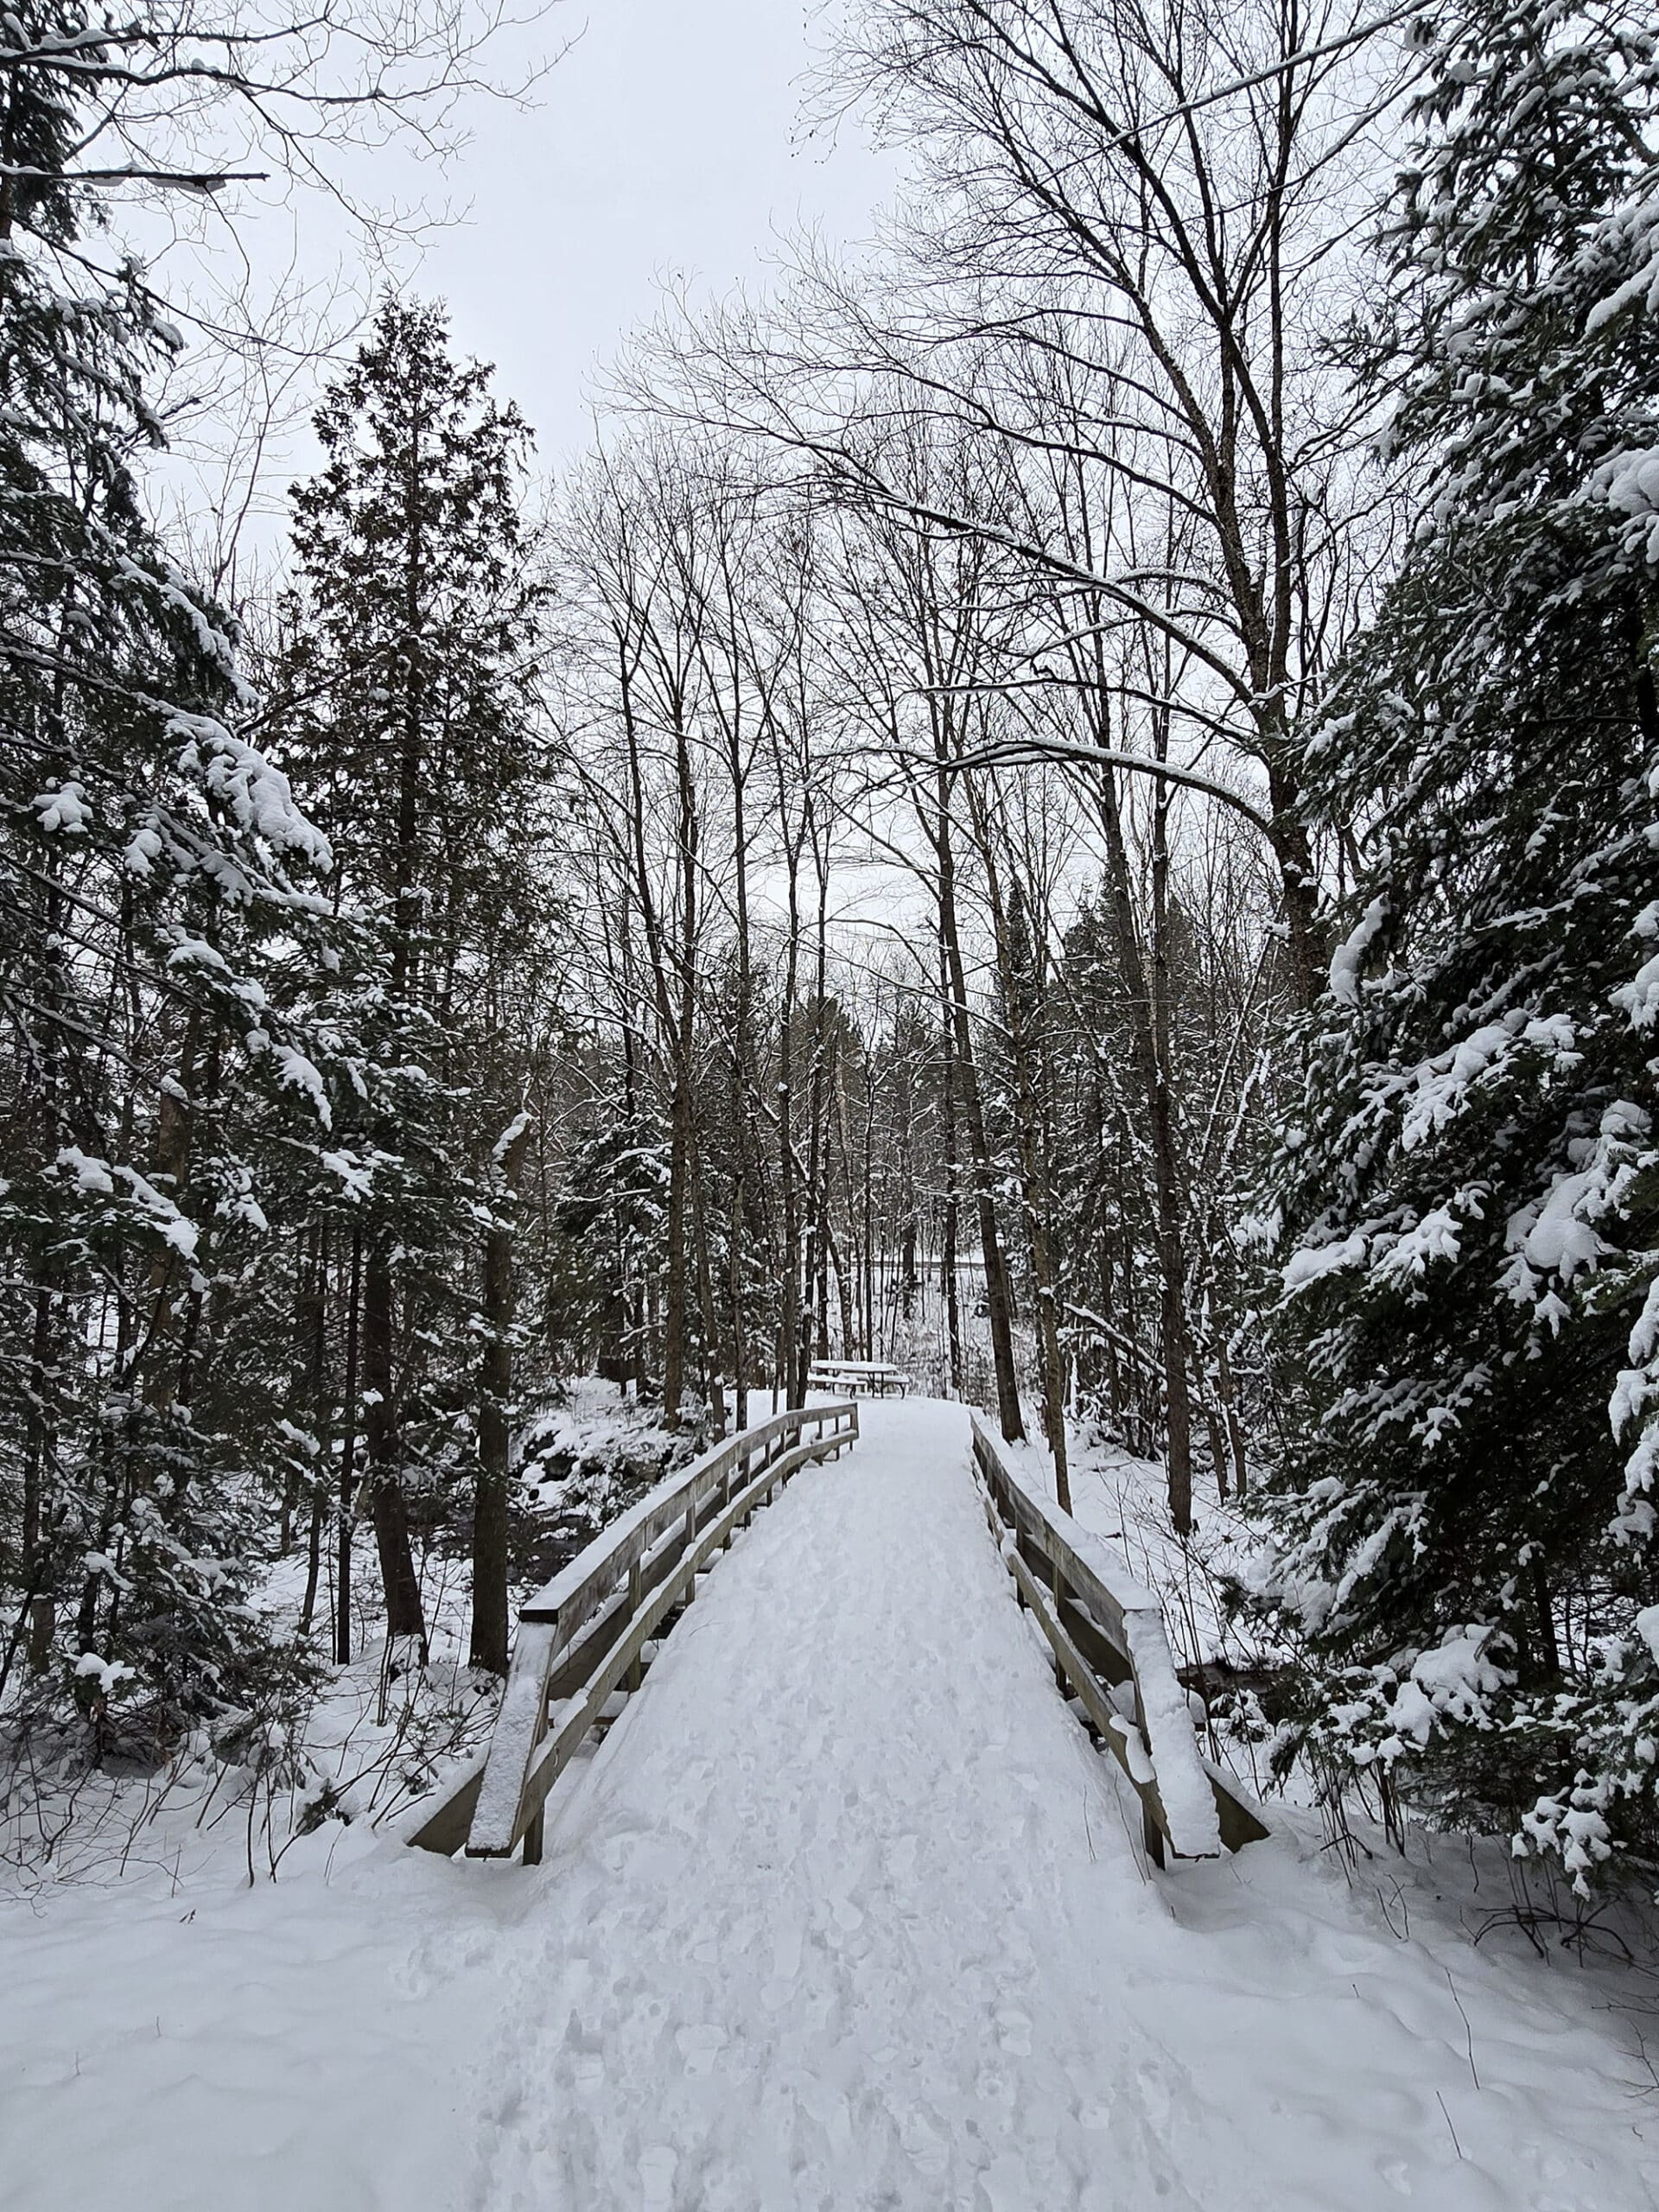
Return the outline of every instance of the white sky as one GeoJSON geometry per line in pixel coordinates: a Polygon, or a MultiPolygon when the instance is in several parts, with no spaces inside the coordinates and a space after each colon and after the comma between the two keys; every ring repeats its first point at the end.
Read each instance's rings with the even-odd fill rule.
{"type": "Polygon", "coordinates": [[[661,281],[685,276],[713,293],[763,279],[779,232],[810,224],[845,242],[862,237],[896,173],[849,129],[835,144],[802,140],[799,80],[814,59],[804,0],[564,0],[537,35],[541,46],[587,28],[541,87],[533,111],[480,105],[473,118],[476,140],[450,179],[449,192],[471,209],[466,226],[439,236],[413,273],[414,288],[449,300],[459,347],[497,362],[500,384],[538,430],[543,461],[556,462],[588,436],[583,393],[594,363],[655,313],[661,281]]]}
{"type": "MultiPolygon", "coordinates": [[[[537,435],[537,464],[556,474],[590,442],[596,372],[659,309],[664,283],[687,284],[695,299],[766,284],[784,235],[811,228],[834,244],[856,245],[899,182],[896,161],[872,148],[855,124],[810,138],[802,122],[806,79],[822,51],[829,0],[559,0],[541,24],[503,38],[489,55],[493,79],[520,82],[528,65],[569,44],[526,107],[478,96],[455,118],[471,142],[447,168],[404,144],[329,163],[348,195],[361,204],[454,213],[394,271],[406,289],[449,303],[455,352],[493,362],[498,395],[514,399],[537,435]]],[[[263,207],[258,187],[232,208],[229,232],[209,218],[202,243],[164,248],[164,230],[149,240],[162,290],[177,301],[217,302],[249,276],[256,304],[289,276],[335,296],[334,327],[373,294],[380,274],[364,264],[362,239],[321,192],[284,194],[263,207]]],[[[225,395],[175,424],[174,452],[148,472],[155,498],[175,516],[220,512],[246,557],[268,558],[285,535],[288,485],[316,464],[308,425],[317,380],[307,368],[283,397],[284,425],[253,454],[245,423],[231,456],[225,395]],[[251,467],[257,488],[243,511],[251,467]]],[[[181,367],[181,391],[196,391],[213,356],[193,346],[181,367]]]]}

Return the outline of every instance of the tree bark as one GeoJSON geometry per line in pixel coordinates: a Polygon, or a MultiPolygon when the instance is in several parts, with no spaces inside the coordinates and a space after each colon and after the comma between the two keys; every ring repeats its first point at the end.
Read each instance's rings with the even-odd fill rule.
{"type": "Polygon", "coordinates": [[[368,1459],[367,1490],[385,1601],[387,1637],[391,1643],[410,1637],[417,1641],[425,1663],[426,1634],[420,1590],[413,1560],[407,1501],[400,1477],[401,1424],[397,1412],[394,1334],[394,1287],[391,1230],[379,1226],[371,1240],[364,1274],[362,1351],[366,1408],[365,1427],[368,1459]]]}
{"type": "Polygon", "coordinates": [[[473,1602],[469,1659],[472,1665],[498,1675],[506,1674],[509,1656],[508,1521],[510,1426],[512,1373],[512,1328],[515,1307],[514,1225],[511,1210],[517,1195],[531,1124],[527,1112],[522,1114],[497,1155],[498,1201],[486,1236],[481,1310],[484,1339],[480,1382],[479,1444],[473,1535],[473,1602]]]}
{"type": "Polygon", "coordinates": [[[1183,1537],[1192,1531],[1191,1414],[1185,1305],[1185,1256],[1181,1229],[1177,1148],[1167,1074],[1158,1045],[1152,1009],[1152,989],[1135,921],[1129,869],[1113,770],[1102,768],[1096,791],[1108,858],[1108,912],[1127,999],[1132,1053],[1147,1116],[1154,1173],[1156,1232],[1161,1287],[1160,1313],[1166,1437],[1166,1482],[1173,1525],[1183,1537]]]}
{"type": "Polygon", "coordinates": [[[1027,1033],[1023,979],[1017,972],[989,825],[976,810],[1014,1077],[1014,1116],[1033,1281],[1043,1391],[1044,1425],[1054,1467],[1057,1502],[1065,1513],[1071,1510],[1065,1419],[1065,1370],[1059,1334],[1059,1287],[1033,1058],[1035,1042],[1027,1033]]]}
{"type": "Polygon", "coordinates": [[[968,1010],[965,968],[961,950],[955,888],[954,854],[950,826],[948,779],[942,766],[938,776],[936,848],[938,861],[938,922],[944,954],[950,1015],[953,1023],[962,1111],[973,1157],[982,1253],[1001,1430],[1007,1442],[1024,1439],[1014,1344],[1012,1298],[997,1224],[993,1172],[986,1135],[968,1010]]]}
{"type": "Polygon", "coordinates": [[[342,1666],[352,1659],[352,1553],[356,1504],[355,1458],[359,1369],[362,1236],[360,1222],[353,1222],[348,1284],[342,1429],[337,1526],[335,1661],[342,1666]]]}

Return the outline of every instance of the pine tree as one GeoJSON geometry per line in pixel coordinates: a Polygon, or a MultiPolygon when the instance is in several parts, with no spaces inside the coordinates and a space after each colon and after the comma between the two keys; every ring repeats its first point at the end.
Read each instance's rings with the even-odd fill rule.
{"type": "Polygon", "coordinates": [[[1312,1376],[1277,1480],[1261,1591],[1308,1643],[1319,1682],[1313,1732],[1348,1765],[1378,1769],[1443,1814],[1505,1833],[1587,1885],[1659,1854],[1659,1618],[1654,1576],[1659,1401],[1659,1149],[1655,1149],[1659,719],[1654,691],[1659,537],[1659,77],[1653,35],[1618,15],[1482,3],[1429,39],[1418,163],[1404,181],[1392,249],[1393,311],[1377,367],[1400,385],[1395,435],[1425,467],[1429,508],[1386,607],[1341,671],[1310,751],[1314,808],[1327,823],[1361,823],[1368,862],[1325,997],[1309,1021],[1306,1111],[1275,1162],[1281,1359],[1312,1376]]]}

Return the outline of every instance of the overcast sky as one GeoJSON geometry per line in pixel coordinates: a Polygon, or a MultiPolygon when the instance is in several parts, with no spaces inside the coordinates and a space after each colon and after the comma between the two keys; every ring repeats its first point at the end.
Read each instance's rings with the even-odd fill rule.
{"type": "MultiPolygon", "coordinates": [[[[825,37],[823,0],[559,0],[541,24],[503,39],[487,58],[496,80],[515,81],[529,61],[568,47],[524,107],[479,96],[458,117],[471,142],[446,169],[397,142],[371,157],[343,154],[331,164],[348,195],[360,203],[454,213],[394,273],[409,291],[448,302],[455,352],[494,362],[498,394],[515,400],[537,435],[539,464],[556,473],[591,440],[594,372],[658,311],[664,283],[684,283],[703,298],[764,283],[783,235],[808,227],[843,245],[864,238],[899,181],[896,162],[873,149],[855,124],[810,138],[802,124],[805,85],[825,37]]],[[[173,424],[174,450],[149,472],[153,498],[168,516],[220,514],[246,556],[265,558],[286,535],[288,485],[317,464],[308,422],[317,382],[303,357],[264,440],[226,429],[237,410],[212,397],[213,353],[194,346],[185,358],[180,388],[201,402],[173,424]]],[[[379,278],[363,261],[363,241],[326,194],[311,190],[262,201],[257,190],[238,203],[227,231],[209,226],[205,260],[188,244],[162,251],[161,285],[174,298],[213,305],[249,276],[255,306],[289,276],[327,294],[340,283],[330,323],[349,327],[352,297],[366,302],[379,278]]],[[[165,232],[142,240],[154,253],[165,232]]]]}
{"type": "Polygon", "coordinates": [[[538,34],[541,41],[582,34],[542,86],[531,111],[481,105],[473,114],[475,141],[448,182],[455,200],[472,203],[466,225],[440,234],[412,271],[414,288],[449,300],[458,348],[496,361],[499,385],[537,429],[543,460],[556,463],[588,435],[583,395],[596,359],[611,355],[627,332],[653,315],[662,280],[684,275],[715,293],[761,277],[779,232],[809,223],[844,241],[866,236],[875,206],[892,191],[894,169],[849,129],[833,144],[802,139],[800,79],[815,57],[804,0],[563,0],[538,34]]]}

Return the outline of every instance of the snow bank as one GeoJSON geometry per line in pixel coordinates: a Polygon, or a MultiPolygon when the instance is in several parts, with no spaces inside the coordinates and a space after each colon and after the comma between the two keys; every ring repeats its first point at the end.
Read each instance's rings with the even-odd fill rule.
{"type": "Polygon", "coordinates": [[[159,1878],[134,1891],[61,1892],[42,1909],[16,1903],[0,1911],[8,1988],[0,2012],[0,2212],[50,2212],[57,2207],[129,2212],[442,2212],[467,2202],[478,2112],[489,2090],[479,2070],[498,2021],[498,1974],[509,1970],[508,1949],[484,1894],[458,1899],[454,1869],[383,1842],[353,1862],[354,1833],[334,1827],[310,1840],[312,1869],[277,1885],[194,1885],[175,1897],[159,1878]]]}

